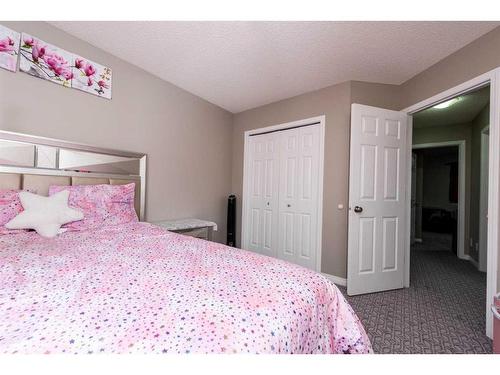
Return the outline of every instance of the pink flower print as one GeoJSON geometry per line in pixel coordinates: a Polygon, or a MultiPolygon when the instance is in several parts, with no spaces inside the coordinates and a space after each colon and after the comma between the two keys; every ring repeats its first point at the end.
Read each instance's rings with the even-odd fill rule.
{"type": "Polygon", "coordinates": [[[35,42],[34,38],[30,37],[32,38],[27,38],[24,40],[24,44],[31,47],[35,44],[35,42]]]}
{"type": "Polygon", "coordinates": [[[107,90],[108,86],[103,80],[99,80],[101,81],[97,81],[99,82],[97,83],[99,87],[104,88],[106,88],[107,90]]]}
{"type": "Polygon", "coordinates": [[[61,56],[56,54],[57,53],[50,52],[46,52],[44,56],[44,60],[48,63],[49,58],[50,59],[52,60],[52,64],[56,65],[66,65],[68,64],[66,60],[61,56]]]}
{"type": "Polygon", "coordinates": [[[45,54],[45,47],[41,47],[39,43],[35,42],[32,47],[32,57],[35,62],[39,62],[38,61],[39,58],[43,58],[45,54]]]}
{"type": "Polygon", "coordinates": [[[6,37],[5,39],[0,40],[0,52],[5,52],[7,53],[14,52],[14,42],[10,37],[6,37]]]}
{"type": "Polygon", "coordinates": [[[58,63],[56,59],[51,56],[45,56],[46,58],[44,59],[47,64],[51,70],[55,70],[55,69],[58,65],[58,63]]]}
{"type": "Polygon", "coordinates": [[[77,69],[81,69],[84,65],[84,60],[80,58],[77,58],[75,61],[75,66],[77,69]]]}
{"type": "Polygon", "coordinates": [[[96,73],[96,69],[90,64],[86,64],[84,71],[87,77],[89,77],[95,74],[96,73]]]}
{"type": "Polygon", "coordinates": [[[51,71],[54,72],[55,76],[59,77],[60,76],[64,77],[64,79],[69,80],[73,78],[73,73],[71,72],[71,68],[68,63],[63,57],[52,52],[46,52],[43,57],[43,59],[48,66],[51,71]]]}
{"type": "Polygon", "coordinates": [[[63,67],[59,60],[52,56],[45,59],[45,60],[50,70],[52,70],[54,72],[56,76],[60,76],[63,72],[63,67]]]}
{"type": "Polygon", "coordinates": [[[62,75],[66,80],[70,80],[73,79],[74,75],[71,71],[72,70],[66,69],[62,72],[61,76],[62,75]]]}

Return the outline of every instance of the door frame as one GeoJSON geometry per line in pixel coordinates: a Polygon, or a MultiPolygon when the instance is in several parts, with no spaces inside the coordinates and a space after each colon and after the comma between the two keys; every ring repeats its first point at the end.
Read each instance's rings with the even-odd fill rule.
{"type": "Polygon", "coordinates": [[[418,161],[417,154],[412,151],[412,164],[411,169],[412,167],[411,174],[412,175],[411,182],[411,194],[410,198],[413,209],[412,208],[410,218],[411,222],[410,246],[416,242],[416,233],[415,235],[416,229],[416,192],[417,170],[417,165],[418,161]]]}
{"type": "Polygon", "coordinates": [[[251,182],[249,179],[250,173],[249,142],[250,136],[274,131],[285,130],[315,124],[320,127],[319,144],[320,148],[319,153],[319,168],[317,221],[318,225],[316,236],[316,259],[315,272],[321,272],[322,244],[323,212],[323,189],[324,167],[324,151],[325,131],[326,115],[321,115],[313,117],[290,122],[283,123],[245,131],[244,136],[244,153],[243,157],[244,163],[243,169],[242,212],[241,239],[241,248],[245,249],[248,242],[248,235],[247,231],[248,221],[248,209],[249,199],[248,194],[250,190],[251,182]]]}
{"type": "MultiPolygon", "coordinates": [[[[497,290],[497,283],[498,255],[500,235],[499,227],[500,221],[500,97],[500,67],[499,67],[417,103],[402,110],[410,116],[409,126],[407,139],[409,152],[407,156],[408,169],[411,169],[412,119],[412,114],[457,96],[485,86],[490,84],[490,131],[488,201],[488,225],[487,248],[487,276],[486,299],[486,335],[491,338],[493,329],[493,318],[490,307],[493,303],[493,297],[497,290]]],[[[408,223],[405,238],[406,253],[405,272],[405,286],[409,288],[410,278],[410,264],[409,260],[410,244],[410,227],[408,223]]],[[[408,173],[407,178],[406,194],[407,218],[411,213],[411,173],[408,173]]]]}
{"type": "MultiPolygon", "coordinates": [[[[458,171],[458,203],[457,238],[457,255],[460,259],[469,260],[469,256],[465,254],[465,199],[466,177],[466,140],[459,140],[455,141],[436,142],[420,144],[412,144],[412,150],[455,146],[458,146],[458,162],[459,166],[458,171]]],[[[408,253],[407,255],[409,260],[410,253],[408,253]]],[[[405,250],[409,251],[409,248],[405,250]]]]}
{"type": "Polygon", "coordinates": [[[486,265],[487,263],[485,255],[487,252],[487,247],[485,250],[485,241],[487,243],[487,232],[485,237],[483,228],[487,228],[488,218],[487,220],[488,210],[487,204],[488,200],[487,194],[484,190],[483,185],[485,175],[486,165],[485,165],[489,158],[489,155],[485,155],[484,148],[486,136],[489,147],[489,124],[481,130],[481,142],[480,165],[480,185],[479,183],[480,190],[479,213],[479,227],[478,240],[479,244],[478,249],[478,269],[483,272],[486,272],[486,265]]]}

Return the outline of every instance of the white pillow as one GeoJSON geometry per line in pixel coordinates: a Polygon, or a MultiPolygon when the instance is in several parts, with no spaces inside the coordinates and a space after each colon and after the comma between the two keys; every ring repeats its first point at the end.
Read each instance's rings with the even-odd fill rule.
{"type": "Polygon", "coordinates": [[[81,211],[68,207],[69,190],[65,190],[48,197],[41,196],[27,192],[19,192],[19,198],[24,210],[6,224],[5,227],[9,229],[33,229],[42,236],[50,238],[54,237],[59,233],[61,226],[67,223],[83,219],[84,215],[81,211]]]}

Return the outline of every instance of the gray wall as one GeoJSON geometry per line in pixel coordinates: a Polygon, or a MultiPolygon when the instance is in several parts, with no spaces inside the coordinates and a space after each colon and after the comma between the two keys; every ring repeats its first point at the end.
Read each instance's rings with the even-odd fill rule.
{"type": "Polygon", "coordinates": [[[498,27],[435,64],[401,85],[400,102],[399,109],[405,108],[418,102],[487,72],[500,66],[500,27],[498,27]]]}
{"type": "Polygon", "coordinates": [[[42,22],[0,22],[4,25],[20,32],[26,31],[48,42],[112,68],[113,72],[113,97],[111,101],[35,78],[21,72],[13,73],[0,69],[0,129],[87,143],[98,146],[148,153],[147,199],[146,210],[147,220],[154,220],[184,217],[196,217],[214,220],[219,224],[218,240],[225,240],[225,199],[229,192],[231,184],[231,156],[232,114],[111,55],[42,22]]]}
{"type": "Polygon", "coordinates": [[[401,86],[366,82],[351,81],[351,103],[355,103],[379,107],[388,109],[397,110],[401,109],[402,107],[401,86]]]}
{"type": "MultiPolygon", "coordinates": [[[[233,136],[233,154],[232,187],[233,191],[238,197],[238,207],[237,218],[241,219],[241,205],[243,174],[244,131],[321,115],[326,115],[325,138],[323,212],[322,272],[342,277],[346,276],[347,251],[347,216],[346,209],[338,210],[336,206],[338,202],[347,206],[348,192],[348,179],[349,161],[347,156],[349,152],[350,96],[350,83],[344,83],[250,110],[234,115],[233,136]]],[[[237,222],[237,242],[240,246],[241,220],[237,222]]]]}
{"type": "Polygon", "coordinates": [[[194,216],[213,219],[219,223],[221,228],[218,239],[225,238],[225,198],[230,189],[238,195],[240,219],[243,164],[243,132],[249,129],[326,114],[326,134],[322,271],[341,277],[346,276],[347,212],[336,210],[337,203],[347,204],[348,194],[349,138],[350,104],[356,103],[401,109],[456,85],[494,68],[500,66],[500,27],[492,31],[399,86],[354,81],[340,84],[233,115],[90,45],[68,35],[44,23],[32,22],[1,22],[14,29],[29,32],[47,41],[113,68],[114,79],[113,98],[111,102],[74,90],[68,90],[53,84],[23,74],[0,71],[0,129],[10,130],[148,153],[149,159],[147,217],[151,220],[184,216],[194,216]]]}
{"type": "MultiPolygon", "coordinates": [[[[339,277],[346,277],[347,241],[347,212],[336,210],[337,203],[348,203],[349,136],[350,128],[350,103],[357,103],[399,110],[423,100],[481,74],[500,66],[500,27],[492,31],[439,62],[401,85],[390,85],[374,83],[351,81],[240,113],[234,116],[232,190],[238,196],[241,207],[243,163],[243,135],[245,130],[301,119],[312,116],[325,114],[327,124],[324,186],[322,272],[329,273],[339,277]],[[346,97],[350,98],[346,104],[346,97]]],[[[237,217],[241,219],[241,209],[237,217]]]]}
{"type": "Polygon", "coordinates": [[[324,183],[323,190],[323,231],[321,272],[345,278],[347,274],[347,243],[349,154],[350,132],[350,107],[353,102],[395,109],[400,106],[399,86],[353,81],[339,84],[236,114],[233,123],[233,148],[232,189],[239,199],[238,204],[237,243],[241,246],[241,206],[243,175],[244,131],[321,115],[326,116],[325,135],[324,183]],[[337,204],[343,204],[345,208],[341,210],[337,209],[337,204]]]}
{"type": "MultiPolygon", "coordinates": [[[[400,107],[401,109],[413,104],[466,81],[500,66],[500,29],[498,27],[490,32],[442,60],[406,82],[401,87],[401,93],[402,101],[400,107]]],[[[500,290],[500,255],[499,253],[497,268],[497,290],[500,290]]]]}

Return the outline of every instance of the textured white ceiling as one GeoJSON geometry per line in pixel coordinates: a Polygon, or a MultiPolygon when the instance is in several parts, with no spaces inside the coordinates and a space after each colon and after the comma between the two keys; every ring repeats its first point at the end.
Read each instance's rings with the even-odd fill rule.
{"type": "Polygon", "coordinates": [[[157,76],[234,113],[349,80],[358,80],[394,84],[400,84],[499,25],[499,22],[180,22],[176,21],[148,22],[50,22],[55,26],[140,67],[157,76]]]}

